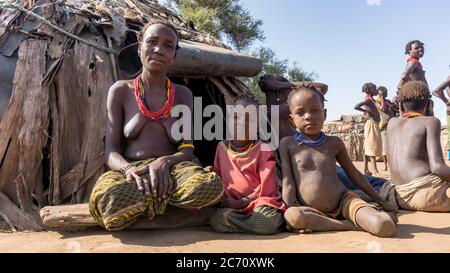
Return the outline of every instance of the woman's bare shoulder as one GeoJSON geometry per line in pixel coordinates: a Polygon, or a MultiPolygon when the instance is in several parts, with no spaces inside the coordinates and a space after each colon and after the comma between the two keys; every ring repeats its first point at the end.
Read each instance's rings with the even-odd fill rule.
{"type": "Polygon", "coordinates": [[[187,86],[179,84],[174,84],[175,90],[175,92],[179,93],[183,95],[188,95],[192,96],[192,92],[187,86]]]}
{"type": "Polygon", "coordinates": [[[179,84],[174,84],[175,90],[175,94],[176,100],[182,103],[184,102],[185,103],[189,102],[192,103],[193,99],[193,95],[191,90],[187,87],[183,85],[179,84]]]}
{"type": "Polygon", "coordinates": [[[116,93],[129,92],[133,90],[134,88],[134,84],[132,80],[119,80],[112,85],[109,90],[109,93],[116,93]]]}

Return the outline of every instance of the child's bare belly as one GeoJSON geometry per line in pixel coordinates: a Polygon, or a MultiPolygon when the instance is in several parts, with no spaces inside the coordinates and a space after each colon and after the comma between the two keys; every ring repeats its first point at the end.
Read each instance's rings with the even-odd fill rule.
{"type": "Polygon", "coordinates": [[[315,172],[308,172],[300,174],[302,178],[298,188],[302,203],[307,206],[312,207],[324,212],[332,212],[339,206],[342,196],[348,191],[336,177],[330,176],[324,176],[315,172]]]}

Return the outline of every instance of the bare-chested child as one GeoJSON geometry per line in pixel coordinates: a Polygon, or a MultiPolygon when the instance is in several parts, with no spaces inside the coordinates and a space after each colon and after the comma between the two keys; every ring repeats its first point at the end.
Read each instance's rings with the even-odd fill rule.
{"type": "Polygon", "coordinates": [[[292,91],[288,99],[288,103],[291,114],[290,121],[297,130],[296,135],[283,138],[280,143],[280,151],[282,164],[283,180],[282,197],[288,209],[284,214],[288,229],[301,233],[324,231],[353,230],[362,229],[378,236],[385,237],[392,236],[396,229],[396,225],[388,213],[379,210],[364,201],[357,195],[349,191],[338,179],[336,171],[336,161],[342,166],[349,178],[373,199],[377,201],[383,208],[389,211],[395,210],[384,201],[355,167],[348,156],[344,143],[337,137],[324,135],[322,129],[326,116],[323,95],[312,86],[306,86],[292,91]]]}
{"type": "Polygon", "coordinates": [[[431,116],[427,111],[431,96],[427,85],[419,81],[413,81],[405,84],[399,92],[398,100],[403,113],[400,118],[392,118],[388,126],[387,156],[392,181],[395,185],[397,203],[402,209],[436,212],[450,212],[450,168],[444,163],[440,140],[441,125],[439,119],[431,116]]]}
{"type": "MultiPolygon", "coordinates": [[[[418,40],[414,40],[407,43],[405,47],[405,52],[408,56],[407,60],[407,64],[403,73],[402,73],[400,81],[397,86],[397,89],[400,90],[405,83],[412,81],[420,81],[424,83],[428,86],[428,83],[425,76],[425,72],[422,64],[420,60],[424,55],[425,50],[424,47],[424,43],[418,40]]],[[[434,108],[434,104],[431,99],[429,106],[429,112],[433,115],[432,109],[434,108]]]]}
{"type": "MultiPolygon", "coordinates": [[[[440,85],[436,88],[436,90],[432,92],[433,95],[441,99],[446,105],[447,111],[446,109],[447,115],[447,130],[450,131],[450,103],[444,94],[444,90],[447,90],[447,94],[450,98],[450,76],[449,76],[446,81],[445,81],[440,85]]],[[[447,147],[447,160],[450,160],[450,134],[448,134],[447,147]]]]}
{"type": "Polygon", "coordinates": [[[362,87],[362,92],[366,93],[365,99],[354,107],[355,110],[363,112],[367,119],[364,126],[364,133],[365,137],[364,146],[364,173],[367,175],[372,175],[368,169],[368,164],[369,158],[372,163],[373,171],[374,169],[375,174],[378,173],[376,162],[376,157],[382,157],[382,143],[381,132],[379,127],[379,123],[381,119],[380,114],[375,103],[374,96],[378,94],[377,88],[375,84],[371,83],[365,83],[362,87]]]}
{"type": "Polygon", "coordinates": [[[384,171],[388,171],[386,152],[386,147],[387,127],[388,123],[391,118],[396,116],[396,110],[393,103],[387,98],[388,94],[387,88],[383,86],[380,86],[377,88],[378,92],[378,96],[376,100],[381,120],[379,124],[380,129],[381,133],[382,143],[382,153],[384,165],[384,171]]]}
{"type": "Polygon", "coordinates": [[[409,55],[405,69],[401,77],[401,79],[397,86],[397,89],[400,90],[403,85],[408,82],[413,81],[421,81],[428,85],[425,75],[425,72],[421,63],[420,60],[424,55],[424,44],[418,40],[414,40],[407,43],[405,47],[405,54],[409,55]]]}

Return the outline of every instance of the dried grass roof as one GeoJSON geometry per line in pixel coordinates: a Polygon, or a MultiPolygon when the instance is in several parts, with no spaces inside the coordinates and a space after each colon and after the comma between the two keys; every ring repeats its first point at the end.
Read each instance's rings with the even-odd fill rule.
{"type": "MultiPolygon", "coordinates": [[[[192,23],[188,22],[169,9],[160,4],[155,0],[68,0],[64,1],[60,0],[21,0],[13,2],[21,5],[28,9],[36,12],[56,25],[60,25],[61,21],[83,20],[96,26],[103,26],[108,33],[108,26],[111,35],[116,44],[120,45],[125,38],[127,30],[135,31],[139,29],[146,23],[153,19],[164,19],[169,21],[175,25],[179,31],[181,38],[214,46],[227,48],[224,44],[214,37],[208,34],[202,33],[195,29],[192,23]]],[[[9,27],[4,25],[0,27],[0,37],[2,34],[1,27],[9,27]]],[[[0,18],[1,21],[5,18],[0,18]]]]}

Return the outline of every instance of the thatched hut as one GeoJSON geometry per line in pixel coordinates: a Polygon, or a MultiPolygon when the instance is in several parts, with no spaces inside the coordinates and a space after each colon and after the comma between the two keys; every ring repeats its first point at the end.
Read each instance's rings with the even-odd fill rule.
{"type": "MultiPolygon", "coordinates": [[[[131,54],[127,62],[118,63],[118,52],[123,48],[136,42],[136,34],[146,22],[154,18],[170,20],[178,29],[182,39],[176,62],[170,73],[171,80],[188,86],[196,96],[202,97],[204,106],[214,104],[224,107],[226,102],[232,102],[236,95],[250,92],[236,77],[249,77],[259,73],[262,66],[260,60],[229,50],[219,41],[195,30],[193,26],[171,11],[152,0],[44,0],[30,1],[20,0],[15,7],[0,6],[0,214],[6,222],[19,229],[41,229],[38,210],[47,205],[87,202],[93,186],[99,175],[105,171],[103,150],[104,144],[107,91],[116,80],[130,77],[136,65],[131,54]]],[[[196,154],[205,165],[211,163],[216,142],[199,140],[196,144],[196,154]]]]}

